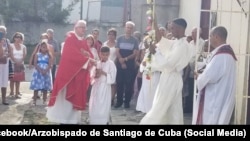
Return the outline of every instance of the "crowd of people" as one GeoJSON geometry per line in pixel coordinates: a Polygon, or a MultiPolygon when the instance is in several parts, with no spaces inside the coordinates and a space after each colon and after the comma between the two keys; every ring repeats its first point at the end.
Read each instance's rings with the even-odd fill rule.
{"type": "MultiPolygon", "coordinates": [[[[136,106],[135,110],[140,114],[144,115],[139,124],[184,124],[184,112],[194,113],[193,124],[229,124],[234,109],[235,101],[236,57],[230,45],[226,43],[228,33],[225,27],[221,26],[217,26],[211,29],[210,34],[210,40],[205,40],[200,37],[202,29],[195,27],[189,37],[186,34],[187,23],[185,19],[181,18],[174,19],[167,23],[166,27],[157,27],[156,17],[153,22],[155,33],[153,40],[150,32],[141,33],[135,30],[135,24],[131,21],[126,22],[123,34],[117,37],[117,32],[115,28],[110,28],[107,32],[107,40],[103,42],[99,40],[99,29],[93,29],[90,35],[85,35],[87,26],[87,22],[83,20],[79,20],[74,26],[73,30],[66,33],[65,41],[61,45],[61,51],[57,41],[53,37],[54,29],[49,29],[41,35],[40,41],[34,49],[29,61],[29,68],[34,70],[30,85],[30,89],[34,91],[33,101],[32,105],[36,105],[36,100],[40,98],[39,91],[42,91],[42,101],[48,106],[46,116],[50,122],[54,122],[62,124],[81,124],[81,111],[85,110],[89,110],[89,124],[110,124],[110,119],[111,107],[118,108],[122,107],[126,108],[130,108],[131,104],[131,99],[136,99],[136,106]],[[56,72],[56,57],[61,55],[56,72]],[[194,83],[196,79],[196,88],[194,83]]],[[[8,105],[6,95],[9,80],[10,88],[10,96],[21,99],[20,84],[24,79],[24,60],[27,54],[26,46],[23,43],[25,35],[17,31],[10,42],[6,37],[7,30],[5,26],[0,26],[1,39],[0,46],[0,84],[2,96],[2,105],[8,105]]]]}

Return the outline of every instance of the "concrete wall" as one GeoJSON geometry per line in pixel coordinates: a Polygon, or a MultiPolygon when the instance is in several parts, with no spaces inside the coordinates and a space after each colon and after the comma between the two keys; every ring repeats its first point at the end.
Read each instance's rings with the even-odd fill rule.
{"type": "Polygon", "coordinates": [[[186,35],[190,35],[193,27],[199,27],[200,23],[200,17],[201,1],[203,0],[180,0],[180,6],[179,17],[182,18],[186,19],[187,23],[186,35]]]}
{"type": "MultiPolygon", "coordinates": [[[[155,8],[156,10],[157,21],[159,25],[165,26],[167,22],[173,19],[178,17],[179,13],[179,0],[157,0],[155,8]]],[[[146,3],[146,0],[132,0],[131,11],[131,16],[136,25],[136,30],[138,30],[142,32],[144,32],[147,26],[147,18],[146,11],[147,11],[149,7],[146,3]]]]}
{"type": "MultiPolygon", "coordinates": [[[[10,23],[7,23],[6,25],[8,32],[7,37],[11,39],[13,34],[16,32],[20,32],[24,33],[25,37],[25,44],[34,44],[38,42],[40,37],[40,34],[47,31],[46,30],[47,28],[51,28],[55,30],[54,31],[55,38],[60,44],[64,39],[65,35],[68,31],[73,30],[74,25],[72,24],[62,25],[58,25],[51,23],[40,23],[22,22],[14,22],[10,23]]],[[[118,35],[123,33],[123,29],[122,24],[111,24],[101,25],[98,23],[93,22],[89,22],[88,24],[87,22],[87,29],[88,29],[86,34],[87,34],[91,33],[92,29],[97,28],[101,29],[100,30],[100,39],[101,41],[105,41],[106,39],[106,34],[107,30],[111,27],[113,27],[117,28],[118,32],[118,35]]]]}

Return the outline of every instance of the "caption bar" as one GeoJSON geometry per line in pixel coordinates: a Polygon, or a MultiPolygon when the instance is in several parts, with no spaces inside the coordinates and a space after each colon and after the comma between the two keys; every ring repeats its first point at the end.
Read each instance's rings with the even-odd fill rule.
{"type": "Polygon", "coordinates": [[[45,131],[40,130],[36,129],[23,129],[19,131],[15,131],[6,129],[7,130],[4,130],[0,131],[0,136],[53,136],[58,136],[68,138],[68,137],[85,136],[94,136],[99,137],[97,136],[108,137],[129,137],[133,138],[149,136],[162,136],[181,137],[181,136],[186,138],[193,137],[209,137],[207,136],[214,137],[224,137],[222,136],[229,137],[237,137],[246,138],[247,133],[245,129],[240,129],[242,130],[236,129],[227,130],[223,129],[211,129],[209,130],[205,129],[201,130],[185,129],[181,131],[176,130],[172,129],[168,130],[164,129],[160,129],[156,130],[146,129],[143,131],[133,131],[124,129],[116,130],[105,129],[101,130],[92,129],[91,131],[81,129],[72,131],[67,131],[60,129],[53,129],[45,131]]]}

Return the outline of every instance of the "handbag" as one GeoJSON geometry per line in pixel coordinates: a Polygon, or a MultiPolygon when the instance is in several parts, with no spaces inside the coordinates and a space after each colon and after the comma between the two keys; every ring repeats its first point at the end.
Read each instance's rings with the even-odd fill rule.
{"type": "Polygon", "coordinates": [[[10,79],[13,81],[18,81],[18,82],[26,80],[25,79],[24,65],[22,64],[20,65],[14,64],[14,73],[13,78],[10,79]]]}
{"type": "Polygon", "coordinates": [[[20,82],[21,81],[25,81],[25,72],[23,71],[21,72],[15,72],[12,79],[10,80],[20,82]]]}

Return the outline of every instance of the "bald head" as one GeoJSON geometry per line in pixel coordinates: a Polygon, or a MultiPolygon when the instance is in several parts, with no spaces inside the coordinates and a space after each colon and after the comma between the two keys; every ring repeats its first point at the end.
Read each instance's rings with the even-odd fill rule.
{"type": "Polygon", "coordinates": [[[197,27],[194,27],[192,30],[192,32],[197,33],[198,29],[199,30],[199,34],[200,34],[202,33],[202,29],[197,27]]]}
{"type": "Polygon", "coordinates": [[[192,37],[194,40],[195,41],[196,41],[197,35],[198,35],[200,36],[202,32],[201,28],[195,27],[192,29],[192,34],[191,32],[192,37]],[[197,33],[198,29],[199,30],[199,34],[198,34],[197,33]]]}
{"type": "Polygon", "coordinates": [[[226,28],[222,26],[217,26],[213,28],[212,29],[210,32],[210,42],[212,47],[216,48],[223,44],[226,44],[227,36],[228,33],[227,32],[226,28]]]}
{"type": "Polygon", "coordinates": [[[77,22],[74,27],[75,32],[78,36],[83,37],[85,33],[87,24],[86,21],[82,20],[81,20],[77,21],[77,22]]]}
{"type": "Polygon", "coordinates": [[[217,26],[213,28],[211,32],[211,34],[216,35],[223,41],[226,41],[227,40],[227,36],[228,34],[226,28],[222,26],[217,26]]]}

